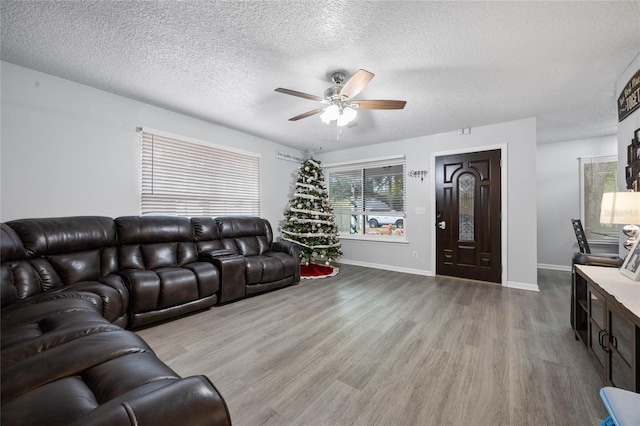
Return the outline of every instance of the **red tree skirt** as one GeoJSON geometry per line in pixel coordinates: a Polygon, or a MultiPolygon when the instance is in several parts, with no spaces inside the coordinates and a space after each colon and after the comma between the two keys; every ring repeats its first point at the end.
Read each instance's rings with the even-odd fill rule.
{"type": "Polygon", "coordinates": [[[315,279],[328,277],[337,275],[339,268],[330,266],[326,266],[314,264],[304,265],[304,263],[301,267],[301,279],[315,279]]]}

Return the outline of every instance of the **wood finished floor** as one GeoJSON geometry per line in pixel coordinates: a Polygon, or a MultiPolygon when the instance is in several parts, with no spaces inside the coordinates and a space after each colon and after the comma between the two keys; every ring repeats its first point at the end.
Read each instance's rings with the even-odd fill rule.
{"type": "Polygon", "coordinates": [[[570,273],[539,269],[539,293],[443,277],[427,277],[339,264],[341,272],[335,277],[319,280],[305,280],[298,285],[212,309],[138,332],[165,362],[182,376],[204,374],[210,378],[227,402],[235,426],[270,425],[597,425],[608,415],[597,393],[603,384],[579,342],[574,339],[569,323],[570,273]]]}

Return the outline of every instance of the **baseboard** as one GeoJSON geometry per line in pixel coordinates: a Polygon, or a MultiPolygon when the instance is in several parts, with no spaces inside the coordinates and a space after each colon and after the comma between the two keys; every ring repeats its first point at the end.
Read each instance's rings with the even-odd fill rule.
{"type": "Polygon", "coordinates": [[[540,291],[538,285],[536,284],[526,283],[522,283],[510,281],[508,281],[506,285],[503,287],[505,287],[524,290],[538,292],[540,291]]]}
{"type": "Polygon", "coordinates": [[[429,276],[434,276],[432,272],[428,270],[424,270],[411,268],[406,268],[390,265],[379,264],[353,260],[344,259],[340,258],[337,263],[347,264],[348,265],[359,266],[390,271],[396,272],[407,273],[416,275],[429,276]]]}
{"type": "Polygon", "coordinates": [[[537,267],[541,269],[545,269],[558,271],[571,272],[571,266],[562,265],[546,264],[538,264],[537,267]]]}
{"type": "MultiPolygon", "coordinates": [[[[388,265],[345,259],[341,259],[336,263],[342,263],[342,264],[358,266],[386,270],[396,272],[406,273],[425,276],[434,276],[433,271],[410,268],[406,268],[388,265]]],[[[505,287],[525,290],[539,292],[539,288],[537,284],[510,282],[503,286],[505,287]]]]}

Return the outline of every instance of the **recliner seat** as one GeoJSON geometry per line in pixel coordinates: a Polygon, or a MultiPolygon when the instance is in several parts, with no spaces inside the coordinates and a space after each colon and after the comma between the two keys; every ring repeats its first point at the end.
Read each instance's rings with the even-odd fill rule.
{"type": "Polygon", "coordinates": [[[215,305],[220,282],[218,270],[211,263],[199,261],[191,223],[187,217],[155,216],[128,216],[115,219],[118,236],[118,252],[119,272],[124,278],[130,293],[130,326],[138,327],[215,305]]]}
{"type": "Polygon", "coordinates": [[[215,218],[197,217],[191,218],[195,234],[195,239],[201,258],[215,263],[222,274],[220,302],[225,303],[245,297],[296,284],[300,281],[300,252],[297,246],[287,241],[273,241],[273,234],[271,226],[267,220],[258,217],[228,216],[215,218]]]}

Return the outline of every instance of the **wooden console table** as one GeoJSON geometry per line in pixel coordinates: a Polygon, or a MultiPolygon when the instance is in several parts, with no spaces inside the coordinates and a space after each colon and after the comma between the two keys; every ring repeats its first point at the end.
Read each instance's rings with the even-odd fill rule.
{"type": "Polygon", "coordinates": [[[640,282],[634,281],[622,275],[617,268],[577,265],[575,269],[574,314],[574,329],[576,337],[583,343],[599,373],[608,385],[640,393],[640,282]]]}

